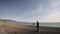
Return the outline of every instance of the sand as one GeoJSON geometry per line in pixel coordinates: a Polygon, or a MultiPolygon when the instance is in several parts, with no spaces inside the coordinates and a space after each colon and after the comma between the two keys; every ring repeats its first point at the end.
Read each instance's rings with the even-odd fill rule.
{"type": "Polygon", "coordinates": [[[0,23],[0,34],[20,34],[25,33],[33,29],[34,28],[26,26],[22,26],[20,25],[21,26],[10,24],[4,23],[0,23]]]}
{"type": "Polygon", "coordinates": [[[31,26],[27,26],[17,25],[4,23],[0,23],[0,34],[49,34],[47,33],[52,34],[60,34],[60,28],[47,27],[40,27],[40,32],[38,32],[35,30],[37,29],[31,26]]]}

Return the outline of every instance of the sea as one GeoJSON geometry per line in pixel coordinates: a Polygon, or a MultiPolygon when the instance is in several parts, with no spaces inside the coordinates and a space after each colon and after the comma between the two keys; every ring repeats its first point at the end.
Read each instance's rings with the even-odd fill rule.
{"type": "MultiPolygon", "coordinates": [[[[58,23],[39,23],[39,26],[50,27],[60,27],[60,23],[56,22],[58,23]]],[[[35,25],[32,24],[34,23],[21,23],[18,25],[23,25],[30,26],[36,26],[37,24],[35,22],[35,25]]]]}

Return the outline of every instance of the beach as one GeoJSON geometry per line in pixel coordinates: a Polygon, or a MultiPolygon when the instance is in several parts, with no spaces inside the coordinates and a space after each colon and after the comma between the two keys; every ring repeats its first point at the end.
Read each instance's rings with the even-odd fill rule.
{"type": "Polygon", "coordinates": [[[10,24],[4,23],[0,23],[0,34],[60,34],[60,28],[47,27],[40,26],[39,30],[40,28],[39,32],[36,31],[36,27],[34,28],[33,26],[29,26],[17,25],[10,24]]]}
{"type": "Polygon", "coordinates": [[[0,34],[23,34],[24,32],[24,34],[33,29],[32,28],[32,27],[25,26],[21,26],[20,24],[20,26],[11,24],[0,23],[0,34]]]}

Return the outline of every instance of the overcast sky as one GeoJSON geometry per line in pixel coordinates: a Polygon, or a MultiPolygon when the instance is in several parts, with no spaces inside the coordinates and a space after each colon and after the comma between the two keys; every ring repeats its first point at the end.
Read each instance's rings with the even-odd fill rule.
{"type": "Polygon", "coordinates": [[[39,20],[37,21],[42,22],[60,22],[60,0],[0,0],[0,19],[10,19],[20,21],[27,21],[31,22],[39,20]]]}

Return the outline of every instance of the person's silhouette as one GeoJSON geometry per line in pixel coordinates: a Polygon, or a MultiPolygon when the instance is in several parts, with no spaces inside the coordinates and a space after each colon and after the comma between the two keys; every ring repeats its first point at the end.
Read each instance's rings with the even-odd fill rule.
{"type": "Polygon", "coordinates": [[[39,32],[39,22],[37,20],[37,32],[39,32]]]}

